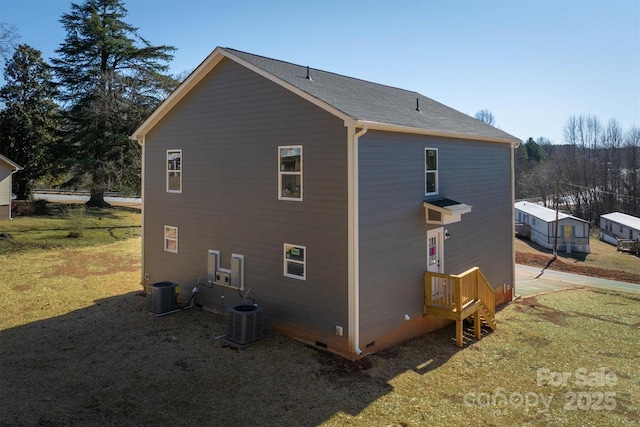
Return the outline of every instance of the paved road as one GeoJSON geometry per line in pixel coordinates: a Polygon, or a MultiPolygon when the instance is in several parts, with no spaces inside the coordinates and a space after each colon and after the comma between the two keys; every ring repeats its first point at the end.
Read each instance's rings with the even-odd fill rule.
{"type": "Polygon", "coordinates": [[[561,272],[516,264],[516,279],[515,294],[524,297],[540,293],[563,289],[567,289],[585,286],[610,290],[614,290],[633,293],[640,294],[640,284],[635,284],[604,279],[561,272]]]}
{"type": "MultiPolygon", "coordinates": [[[[59,202],[66,201],[89,201],[89,196],[64,195],[62,194],[46,194],[34,193],[34,199],[43,199],[51,201],[55,201],[59,202]]],[[[130,203],[134,204],[141,203],[141,198],[111,197],[108,196],[104,198],[107,203],[130,203]]]]}

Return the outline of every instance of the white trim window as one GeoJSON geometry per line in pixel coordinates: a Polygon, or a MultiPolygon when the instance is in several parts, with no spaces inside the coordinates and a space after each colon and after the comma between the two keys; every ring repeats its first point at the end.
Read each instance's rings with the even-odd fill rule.
{"type": "Polygon", "coordinates": [[[166,191],[174,193],[182,193],[182,150],[167,150],[167,164],[166,191]]]}
{"type": "Polygon", "coordinates": [[[288,244],[284,243],[284,276],[302,280],[306,280],[306,247],[298,245],[288,244]]]}
{"type": "Polygon", "coordinates": [[[164,225],[164,250],[168,252],[174,253],[178,253],[178,227],[164,225]]]}
{"type": "Polygon", "coordinates": [[[302,161],[302,146],[278,146],[278,200],[289,200],[302,201],[303,196],[302,161]]]}
{"type": "Polygon", "coordinates": [[[438,194],[438,149],[425,148],[425,195],[434,195],[438,194]]]}

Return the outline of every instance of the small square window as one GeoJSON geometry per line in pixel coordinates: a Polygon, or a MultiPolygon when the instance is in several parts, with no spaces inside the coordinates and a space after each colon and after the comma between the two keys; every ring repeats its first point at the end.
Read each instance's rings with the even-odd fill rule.
{"type": "Polygon", "coordinates": [[[279,163],[278,178],[278,198],[281,200],[302,200],[302,146],[282,146],[278,148],[279,163]]]}
{"type": "Polygon", "coordinates": [[[306,280],[306,247],[297,245],[288,244],[284,244],[284,276],[304,280],[306,280]]]}
{"type": "Polygon", "coordinates": [[[180,193],[182,189],[182,177],[181,173],[182,169],[182,164],[181,160],[182,154],[182,150],[167,150],[167,177],[166,182],[167,192],[175,192],[180,193]]]}
{"type": "Polygon", "coordinates": [[[164,250],[168,252],[177,253],[178,251],[178,228],[173,226],[164,226],[164,250]]]}

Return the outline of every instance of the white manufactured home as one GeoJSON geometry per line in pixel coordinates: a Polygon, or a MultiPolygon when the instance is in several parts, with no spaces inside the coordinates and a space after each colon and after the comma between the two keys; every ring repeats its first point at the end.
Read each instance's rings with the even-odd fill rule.
{"type": "Polygon", "coordinates": [[[600,216],[600,239],[616,246],[618,240],[629,240],[636,241],[640,240],[640,218],[618,212],[614,212],[600,216]]]}
{"type": "Polygon", "coordinates": [[[548,249],[553,249],[555,243],[556,229],[556,217],[557,219],[557,251],[590,253],[589,236],[589,223],[587,221],[565,213],[556,211],[532,202],[524,201],[514,203],[516,226],[517,229],[519,224],[527,228],[527,235],[530,240],[548,249]]]}

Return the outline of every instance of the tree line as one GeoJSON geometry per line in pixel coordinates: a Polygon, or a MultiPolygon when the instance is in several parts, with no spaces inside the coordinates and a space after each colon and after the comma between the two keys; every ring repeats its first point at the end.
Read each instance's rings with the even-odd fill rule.
{"type": "Polygon", "coordinates": [[[624,130],[615,119],[610,119],[605,125],[594,115],[577,115],[569,118],[562,129],[564,144],[553,144],[545,138],[530,138],[517,149],[515,158],[516,180],[516,199],[525,199],[542,201],[545,206],[554,208],[557,197],[560,209],[568,211],[580,218],[590,221],[592,225],[599,225],[600,215],[617,211],[640,217],[640,127],[636,126],[624,130]]]}
{"type": "MultiPolygon", "coordinates": [[[[127,12],[122,0],[85,0],[80,4],[71,3],[70,11],[59,19],[66,35],[50,64],[45,61],[37,49],[17,42],[19,35],[16,27],[0,22],[0,57],[6,58],[4,70],[5,85],[0,88],[0,152],[25,168],[14,176],[14,191],[20,199],[28,198],[35,183],[42,180],[54,186],[91,190],[89,205],[104,206],[104,191],[118,191],[130,194],[140,194],[141,149],[129,136],[179,83],[182,77],[168,74],[168,65],[175,50],[172,46],[154,46],[138,33],[138,29],[125,22],[127,12]]],[[[597,225],[601,214],[617,210],[640,217],[640,127],[623,130],[614,118],[604,125],[594,116],[570,116],[563,130],[564,144],[553,144],[546,138],[530,138],[516,149],[516,198],[541,200],[548,206],[553,206],[557,187],[563,208],[597,225]]],[[[489,110],[479,110],[474,117],[493,126],[496,119],[489,110]]]]}
{"type": "Polygon", "coordinates": [[[129,136],[179,83],[179,78],[168,74],[168,65],[176,48],[169,46],[155,46],[138,34],[138,30],[124,21],[127,12],[122,0],[86,0],[81,4],[72,3],[70,12],[63,14],[60,20],[66,35],[50,64],[43,59],[39,50],[24,44],[17,45],[18,36],[15,26],[0,24],[0,55],[7,57],[4,70],[5,85],[0,90],[0,152],[22,166],[23,170],[14,175],[14,191],[20,199],[29,197],[33,183],[43,179],[60,187],[91,189],[90,206],[105,206],[104,192],[108,190],[140,194],[141,149],[129,136]]]}

